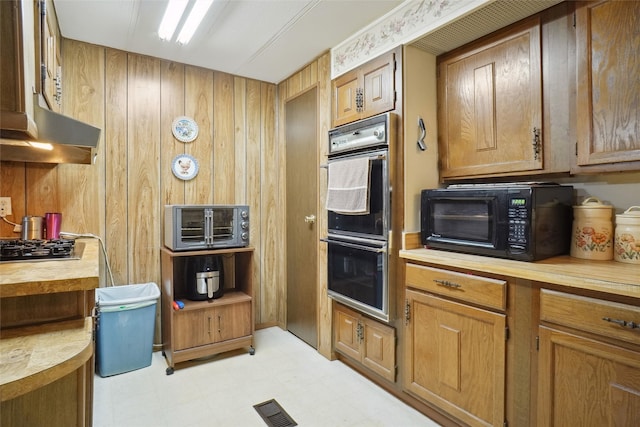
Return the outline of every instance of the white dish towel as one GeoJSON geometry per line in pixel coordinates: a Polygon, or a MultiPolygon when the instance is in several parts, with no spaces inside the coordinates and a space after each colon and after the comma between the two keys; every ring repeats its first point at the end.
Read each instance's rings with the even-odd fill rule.
{"type": "Polygon", "coordinates": [[[369,192],[370,170],[370,162],[368,157],[357,158],[330,162],[328,166],[328,190],[326,204],[326,209],[338,213],[356,215],[369,213],[369,192]]]}

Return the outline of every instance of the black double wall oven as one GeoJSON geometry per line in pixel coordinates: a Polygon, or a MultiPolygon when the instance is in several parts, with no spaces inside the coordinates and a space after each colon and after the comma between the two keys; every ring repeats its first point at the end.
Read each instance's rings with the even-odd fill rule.
{"type": "Polygon", "coordinates": [[[329,185],[327,196],[328,234],[328,293],[331,298],[350,307],[384,321],[389,321],[389,232],[391,221],[391,190],[389,160],[390,139],[394,134],[394,115],[388,113],[338,127],[329,131],[328,179],[329,185]]]}

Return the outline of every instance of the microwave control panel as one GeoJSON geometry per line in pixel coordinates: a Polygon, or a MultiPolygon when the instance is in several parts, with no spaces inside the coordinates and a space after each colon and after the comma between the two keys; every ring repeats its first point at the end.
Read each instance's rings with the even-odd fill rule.
{"type": "Polygon", "coordinates": [[[525,197],[510,197],[507,217],[509,225],[508,228],[508,243],[512,251],[526,251],[528,244],[528,239],[530,222],[529,213],[529,199],[525,197]]]}

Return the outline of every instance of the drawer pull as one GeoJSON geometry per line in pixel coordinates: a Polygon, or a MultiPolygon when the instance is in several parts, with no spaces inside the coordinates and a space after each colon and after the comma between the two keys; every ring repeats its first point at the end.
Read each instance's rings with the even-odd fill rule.
{"type": "Polygon", "coordinates": [[[461,285],[457,283],[448,281],[448,280],[433,279],[434,282],[439,285],[442,286],[450,288],[461,288],[461,285]]]}
{"type": "Polygon", "coordinates": [[[640,329],[640,323],[636,323],[632,321],[628,322],[628,321],[616,319],[612,319],[608,317],[603,317],[602,320],[620,325],[621,326],[626,327],[630,329],[640,329]]]}

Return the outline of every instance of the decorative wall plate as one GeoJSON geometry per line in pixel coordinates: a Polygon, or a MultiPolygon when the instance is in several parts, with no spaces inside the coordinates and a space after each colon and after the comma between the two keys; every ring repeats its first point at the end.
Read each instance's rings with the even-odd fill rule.
{"type": "Polygon", "coordinates": [[[196,139],[198,135],[198,126],[194,119],[186,116],[180,116],[175,119],[172,124],[172,132],[175,138],[182,142],[190,142],[196,139]]]}
{"type": "Polygon", "coordinates": [[[199,168],[197,160],[193,157],[187,154],[180,154],[173,159],[172,166],[172,171],[175,176],[180,179],[185,180],[191,180],[197,175],[199,168]]]}

